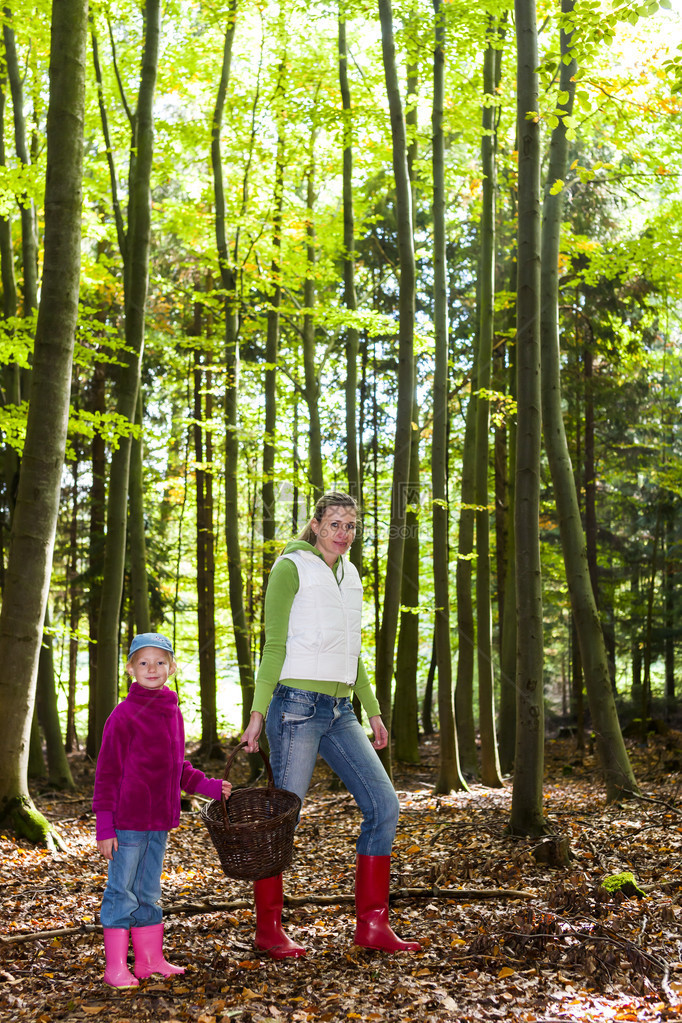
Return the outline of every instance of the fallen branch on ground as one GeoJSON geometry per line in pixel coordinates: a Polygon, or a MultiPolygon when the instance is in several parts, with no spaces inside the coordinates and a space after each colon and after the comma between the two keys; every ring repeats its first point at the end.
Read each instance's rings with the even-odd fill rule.
{"type": "MultiPolygon", "coordinates": [[[[390,898],[391,903],[404,899],[443,899],[460,902],[468,902],[493,899],[533,899],[536,893],[519,890],[493,889],[404,888],[391,893],[390,898]]],[[[209,914],[251,908],[253,904],[251,899],[238,899],[227,902],[185,902],[163,907],[164,916],[209,914]]],[[[96,933],[103,931],[100,924],[81,923],[77,926],[49,930],[0,935],[0,942],[7,944],[21,943],[37,940],[96,933]]],[[[354,893],[329,896],[284,896],[284,906],[291,908],[309,905],[336,905],[354,902],[354,893]]]]}

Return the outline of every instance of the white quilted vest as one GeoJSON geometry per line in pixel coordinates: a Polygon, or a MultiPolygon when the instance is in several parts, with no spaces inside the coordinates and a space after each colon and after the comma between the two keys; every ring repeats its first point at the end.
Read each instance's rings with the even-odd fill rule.
{"type": "Polygon", "coordinates": [[[290,611],[285,660],[279,678],[327,681],[355,685],[361,645],[362,587],[358,571],[352,563],[342,560],[339,571],[343,575],[339,583],[330,567],[318,555],[307,551],[293,551],[281,556],[295,562],[299,577],[299,587],[290,611]]]}

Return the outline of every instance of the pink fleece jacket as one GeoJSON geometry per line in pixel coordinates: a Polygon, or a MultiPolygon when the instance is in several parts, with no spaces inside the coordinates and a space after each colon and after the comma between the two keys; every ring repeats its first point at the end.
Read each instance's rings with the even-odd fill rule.
{"type": "Polygon", "coordinates": [[[210,779],[184,759],[184,725],[177,694],[166,686],[158,690],[148,690],[134,681],[127,696],[112,712],[104,727],[102,744],[97,762],[92,809],[96,812],[96,839],[103,840],[115,837],[115,829],[148,831],[168,830],[179,825],[181,806],[181,791],[201,794],[214,799],[221,799],[222,785],[221,779],[210,779]]]}

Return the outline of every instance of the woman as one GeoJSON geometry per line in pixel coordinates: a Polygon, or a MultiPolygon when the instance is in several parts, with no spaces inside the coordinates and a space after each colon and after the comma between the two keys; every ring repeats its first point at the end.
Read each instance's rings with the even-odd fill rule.
{"type": "MultiPolygon", "coordinates": [[[[303,801],[311,780],[318,752],[351,792],[364,816],[356,847],[356,918],[355,945],[391,952],[420,950],[419,943],[399,940],[388,924],[390,858],[400,807],[392,785],[375,751],[385,747],[389,738],[360,656],[361,636],[362,585],[356,568],[344,557],[356,536],[357,506],[351,495],[331,492],[319,498],[313,516],[297,540],[290,542],[271,570],[265,601],[265,644],[257,679],[250,721],[242,737],[249,752],[255,752],[267,710],[266,732],[270,748],[270,759],[276,785],[298,794],[303,801]],[[350,703],[356,692],[368,717],[374,736],[371,744],[350,703]]],[[[275,959],[305,955],[305,949],[291,941],[281,928],[282,874],[253,883],[256,908],[256,947],[275,959]]]]}

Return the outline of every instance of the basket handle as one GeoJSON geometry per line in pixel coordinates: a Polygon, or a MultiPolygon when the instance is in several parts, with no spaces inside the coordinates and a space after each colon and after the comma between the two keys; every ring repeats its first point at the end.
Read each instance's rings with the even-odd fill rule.
{"type": "MultiPolygon", "coordinates": [[[[238,752],[239,752],[249,744],[242,742],[233,749],[227,759],[223,775],[223,780],[228,780],[232,764],[238,752]]],[[[268,789],[273,791],[275,787],[274,777],[268,756],[265,751],[259,748],[258,752],[264,763],[268,776],[268,789]]],[[[221,798],[223,817],[226,829],[230,827],[227,811],[227,802],[223,794],[221,798]]]]}

